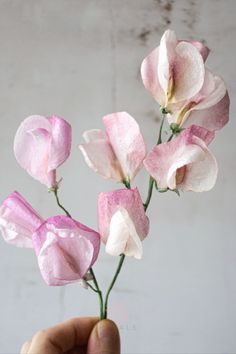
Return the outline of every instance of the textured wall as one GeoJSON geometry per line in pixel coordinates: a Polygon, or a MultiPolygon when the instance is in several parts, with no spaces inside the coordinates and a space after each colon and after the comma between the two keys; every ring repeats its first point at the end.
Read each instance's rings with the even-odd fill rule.
{"type": "MultiPolygon", "coordinates": [[[[236,27],[235,22],[236,0],[180,0],[176,1],[146,0],[0,0],[0,115],[1,119],[0,142],[0,200],[17,188],[45,217],[59,212],[52,197],[42,186],[32,179],[17,165],[12,152],[12,143],[15,132],[21,120],[30,114],[37,113],[48,115],[55,113],[65,117],[74,126],[72,158],[60,170],[60,175],[65,178],[60,192],[63,202],[80,221],[96,227],[96,197],[98,192],[112,189],[114,185],[101,179],[88,169],[76,148],[84,129],[102,126],[101,116],[116,110],[126,110],[138,120],[150,147],[156,139],[159,117],[158,107],[142,86],[139,71],[141,61],[159,42],[162,32],[169,27],[175,30],[180,38],[194,38],[206,41],[212,52],[208,65],[216,72],[224,77],[231,95],[231,122],[219,135],[211,147],[219,162],[219,176],[215,190],[204,194],[187,193],[178,198],[175,194],[155,195],[149,212],[152,222],[150,235],[144,245],[144,257],[142,261],[128,259],[110,300],[111,316],[118,323],[122,338],[124,353],[236,353],[236,292],[235,185],[236,171],[235,148],[235,47],[236,27]]],[[[34,254],[29,250],[18,250],[0,241],[0,353],[17,353],[22,342],[38,330],[74,316],[91,315],[97,314],[98,306],[95,295],[82,289],[76,284],[59,289],[47,287],[41,279],[34,254]]],[[[116,265],[116,259],[106,256],[102,250],[96,270],[103,286],[107,285],[116,265]]],[[[143,173],[137,178],[143,197],[146,193],[147,176],[143,173]]]]}

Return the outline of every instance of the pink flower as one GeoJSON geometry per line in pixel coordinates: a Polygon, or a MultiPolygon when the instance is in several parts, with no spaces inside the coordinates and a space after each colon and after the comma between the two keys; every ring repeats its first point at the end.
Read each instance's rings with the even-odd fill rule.
{"type": "Polygon", "coordinates": [[[208,49],[198,42],[178,41],[174,31],[168,30],[163,34],[159,46],[145,58],[141,67],[141,74],[145,88],[152,94],[162,107],[168,108],[170,103],[175,103],[187,100],[194,96],[199,92],[203,85],[205,73],[204,60],[208,54],[208,49]]]}
{"type": "Polygon", "coordinates": [[[18,247],[32,248],[32,235],[35,230],[43,223],[43,219],[41,218],[18,192],[13,192],[3,203],[0,207],[0,230],[5,241],[18,247]]]}
{"type": "Polygon", "coordinates": [[[102,240],[106,245],[106,252],[111,255],[117,256],[123,253],[128,256],[132,256],[138,259],[142,257],[143,250],[141,241],[147,236],[149,229],[149,219],[145,214],[141,198],[137,188],[133,189],[122,189],[111,192],[100,193],[98,199],[98,214],[99,230],[102,240]]]}
{"type": "Polygon", "coordinates": [[[228,121],[229,115],[229,99],[227,90],[223,81],[220,77],[213,75],[209,70],[205,69],[204,63],[209,53],[209,49],[201,43],[196,41],[189,41],[177,40],[175,33],[173,31],[167,30],[161,38],[160,46],[145,58],[142,64],[141,71],[143,82],[145,87],[159,103],[164,108],[169,112],[168,117],[169,123],[174,123],[186,127],[195,124],[202,126],[209,130],[213,131],[221,129],[228,121]]]}
{"type": "Polygon", "coordinates": [[[94,130],[86,131],[83,135],[86,143],[79,145],[79,148],[83,154],[88,166],[103,177],[109,179],[120,182],[124,182],[128,178],[132,181],[142,165],[142,162],[146,154],[145,144],[138,125],[134,119],[127,112],[119,112],[108,115],[103,118],[103,122],[105,127],[105,133],[100,130],[94,130]]]}
{"type": "Polygon", "coordinates": [[[167,117],[169,124],[174,123],[178,124],[181,127],[188,127],[191,125],[196,124],[211,131],[215,131],[220,129],[229,121],[229,110],[230,102],[227,90],[223,81],[220,77],[214,75],[208,70],[206,70],[204,83],[202,88],[199,93],[189,100],[183,102],[179,105],[168,108],[174,113],[168,113],[167,117]]]}
{"type": "Polygon", "coordinates": [[[192,126],[186,129],[173,140],[156,146],[150,151],[144,161],[144,165],[148,172],[156,181],[159,189],[164,189],[168,188],[172,190],[179,189],[185,191],[191,191],[200,192],[210,190],[215,184],[218,170],[216,160],[207,147],[214,137],[214,133],[208,131],[202,127],[192,126]]]}
{"type": "Polygon", "coordinates": [[[38,259],[39,267],[43,278],[48,285],[59,286],[79,281],[86,277],[87,272],[92,266],[96,260],[99,252],[100,244],[100,236],[97,232],[78,222],[66,216],[55,216],[44,222],[35,232],[32,238],[34,246],[38,259]]]}
{"type": "Polygon", "coordinates": [[[56,169],[69,157],[71,146],[71,126],[64,119],[54,116],[48,118],[41,116],[35,115],[27,118],[23,121],[18,129],[15,137],[14,146],[15,157],[20,165],[34,178],[49,187],[55,187],[57,183],[56,180],[56,169]]]}

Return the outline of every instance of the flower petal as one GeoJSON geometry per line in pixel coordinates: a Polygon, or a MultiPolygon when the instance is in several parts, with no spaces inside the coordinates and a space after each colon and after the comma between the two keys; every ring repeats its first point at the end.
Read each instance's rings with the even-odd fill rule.
{"type": "Polygon", "coordinates": [[[31,176],[39,181],[44,184],[49,185],[53,179],[53,176],[51,172],[48,173],[48,151],[50,144],[50,139],[51,127],[50,123],[47,118],[40,116],[35,115],[27,118],[23,121],[17,131],[14,142],[14,150],[15,156],[18,162],[31,176]]]}
{"type": "Polygon", "coordinates": [[[124,112],[116,112],[118,113],[113,113],[104,117],[103,120],[107,136],[117,159],[119,162],[123,172],[123,176],[128,177],[132,180],[140,169],[142,165],[142,162],[146,154],[145,144],[138,125],[136,121],[128,113],[124,112]]]}
{"type": "Polygon", "coordinates": [[[33,248],[31,237],[34,232],[43,222],[43,220],[37,213],[26,201],[18,192],[13,192],[3,203],[0,207],[0,230],[5,241],[18,247],[33,248]]]}
{"type": "Polygon", "coordinates": [[[111,145],[108,140],[105,134],[100,130],[92,130],[86,131],[83,135],[84,139],[86,142],[85,144],[81,144],[78,146],[84,157],[87,164],[91,168],[97,173],[103,177],[107,179],[113,179],[111,180],[122,182],[124,178],[120,165],[116,157],[111,145]]]}
{"type": "Polygon", "coordinates": [[[197,41],[188,41],[193,45],[194,45],[199,52],[201,54],[204,61],[204,63],[207,59],[210,52],[210,49],[201,42],[197,41]]]}
{"type": "Polygon", "coordinates": [[[98,216],[99,232],[104,243],[106,243],[108,239],[110,231],[110,224],[112,216],[121,208],[126,210],[128,214],[134,225],[135,229],[141,240],[142,240],[147,236],[149,229],[149,219],[145,214],[141,198],[137,188],[133,189],[121,189],[110,192],[100,193],[98,197],[98,216]]]}
{"type": "Polygon", "coordinates": [[[173,74],[174,85],[173,92],[173,102],[183,101],[189,99],[197,94],[203,86],[205,73],[204,63],[201,55],[198,51],[192,44],[185,42],[179,42],[176,48],[176,55],[174,63],[173,74]]]}
{"type": "Polygon", "coordinates": [[[201,127],[192,126],[185,130],[176,138],[172,141],[155,146],[149,153],[144,161],[144,166],[150,174],[157,182],[158,188],[162,189],[169,188],[173,190],[177,188],[184,190],[192,190],[197,192],[211,189],[215,183],[217,175],[217,167],[215,159],[206,146],[211,142],[214,136],[214,133],[208,131],[201,127]],[[199,167],[203,166],[202,173],[199,167]],[[207,160],[209,164],[209,168],[207,168],[207,160]]]}
{"type": "Polygon", "coordinates": [[[137,233],[134,225],[126,209],[120,207],[113,215],[110,222],[110,231],[108,239],[106,245],[106,252],[111,255],[118,256],[123,253],[127,256],[132,256],[138,259],[142,259],[142,243],[137,233]]]}
{"type": "Polygon", "coordinates": [[[222,128],[226,125],[229,119],[229,110],[230,102],[228,92],[226,91],[224,96],[215,104],[213,102],[217,100],[215,96],[222,97],[216,87],[216,92],[212,93],[210,98],[203,101],[188,111],[184,120],[183,127],[187,127],[191,124],[196,124],[209,130],[212,131],[220,130],[222,128]],[[211,103],[215,105],[210,106],[211,103]]]}
{"type": "Polygon", "coordinates": [[[100,238],[99,234],[74,220],[66,216],[57,216],[47,220],[46,222],[37,229],[32,238],[34,246],[38,259],[40,270],[43,277],[47,284],[55,286],[76,282],[84,278],[91,267],[97,258],[100,244],[100,238]]]}
{"type": "MultiPolygon", "coordinates": [[[[203,158],[198,160],[196,163],[188,165],[185,177],[184,184],[184,190],[198,192],[202,192],[211,190],[214,186],[216,182],[218,171],[217,161],[214,156],[204,144],[197,138],[195,138],[195,142],[202,146],[202,149],[204,152],[203,158]]],[[[181,188],[181,184],[179,187],[181,188]]]]}
{"type": "Polygon", "coordinates": [[[159,58],[157,68],[158,76],[160,84],[163,90],[166,94],[166,105],[167,103],[167,99],[171,94],[170,89],[171,91],[172,86],[170,80],[172,77],[172,68],[173,68],[176,57],[176,47],[178,43],[176,35],[174,31],[168,30],[166,31],[165,31],[162,37],[160,42],[159,53],[159,58]]]}
{"type": "Polygon", "coordinates": [[[71,126],[61,118],[52,116],[54,117],[47,118],[39,115],[35,115],[27,118],[22,122],[16,133],[14,143],[14,150],[15,156],[19,164],[34,178],[49,187],[55,186],[56,182],[56,168],[63,163],[68,156],[69,156],[71,143],[71,126]]]}
{"type": "Polygon", "coordinates": [[[51,125],[51,144],[49,154],[49,158],[48,171],[56,169],[69,157],[71,149],[72,135],[72,128],[68,122],[61,118],[56,116],[53,116],[48,118],[51,125]]]}
{"type": "Polygon", "coordinates": [[[143,61],[141,65],[141,75],[143,83],[146,89],[162,107],[164,107],[166,103],[166,95],[161,86],[159,81],[157,68],[159,64],[159,58],[160,52],[159,47],[155,49],[143,60],[143,61]]]}

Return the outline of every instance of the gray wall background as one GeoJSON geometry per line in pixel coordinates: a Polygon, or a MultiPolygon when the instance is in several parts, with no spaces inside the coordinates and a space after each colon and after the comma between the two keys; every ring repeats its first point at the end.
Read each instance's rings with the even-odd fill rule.
{"type": "MultiPolygon", "coordinates": [[[[141,61],[158,43],[164,30],[170,27],[175,30],[180,38],[193,38],[205,41],[212,50],[208,63],[212,70],[225,78],[231,97],[231,120],[227,127],[219,133],[211,148],[219,162],[219,176],[215,190],[202,194],[185,193],[179,198],[173,193],[154,195],[152,204],[148,212],[151,220],[151,232],[144,245],[144,256],[142,261],[128,259],[110,299],[110,317],[116,321],[120,329],[124,353],[236,353],[236,283],[235,190],[236,170],[235,147],[235,95],[236,85],[235,74],[236,0],[180,0],[176,1],[132,0],[40,0],[0,0],[0,115],[1,119],[0,140],[0,201],[17,188],[45,218],[60,213],[53,200],[44,187],[29,177],[17,164],[13,156],[12,145],[15,132],[19,124],[26,116],[36,113],[44,115],[58,114],[66,118],[73,126],[73,148],[71,158],[58,172],[64,179],[60,192],[62,201],[75,217],[92,227],[97,228],[96,199],[98,192],[118,187],[94,174],[85,164],[77,148],[84,130],[102,127],[101,116],[116,110],[125,110],[137,118],[150,148],[156,140],[159,118],[158,107],[142,86],[139,71],[141,61]]],[[[61,288],[46,287],[41,278],[34,253],[29,250],[19,250],[0,241],[0,353],[17,353],[22,343],[38,330],[75,316],[98,315],[98,304],[95,294],[85,291],[77,284],[61,288]]],[[[107,256],[102,248],[95,270],[103,288],[109,283],[118,259],[107,256]]],[[[144,172],[135,180],[145,198],[148,179],[144,172]]]]}

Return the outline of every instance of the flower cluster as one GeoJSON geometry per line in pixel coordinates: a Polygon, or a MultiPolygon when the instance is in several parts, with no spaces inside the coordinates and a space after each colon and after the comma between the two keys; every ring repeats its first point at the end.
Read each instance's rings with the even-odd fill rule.
{"type": "Polygon", "coordinates": [[[153,50],[143,61],[141,68],[141,75],[145,87],[160,105],[162,119],[157,144],[148,152],[138,124],[132,116],[125,112],[116,112],[103,117],[104,131],[96,128],[83,133],[84,142],[78,146],[88,166],[101,176],[123,184],[123,188],[108,192],[100,193],[98,197],[98,232],[73,219],[70,214],[61,204],[58,196],[59,182],[57,178],[57,168],[69,158],[71,147],[71,125],[58,116],[46,117],[37,115],[26,118],[17,130],[14,143],[15,156],[19,164],[34,178],[45,185],[54,193],[58,204],[66,215],[57,215],[45,220],[36,212],[18,192],[13,192],[3,203],[0,208],[0,230],[5,241],[20,247],[34,248],[42,276],[48,285],[63,285],[78,281],[97,292],[102,303],[102,295],[92,268],[99,254],[100,240],[105,244],[106,252],[113,256],[121,256],[119,267],[105,300],[104,311],[101,316],[106,317],[108,296],[126,255],[141,259],[143,252],[142,242],[149,233],[149,221],[146,212],[150,202],[154,185],[159,192],[174,191],[189,191],[200,192],[210,190],[215,184],[218,170],[216,160],[208,147],[215,137],[217,131],[227,123],[229,114],[229,97],[223,80],[204,67],[210,50],[200,42],[194,41],[178,40],[174,32],[168,29],[162,37],[159,47],[153,50]],[[137,187],[133,189],[131,185],[140,168],[145,168],[150,178],[147,199],[143,202],[137,187]],[[168,126],[169,136],[164,142],[162,134],[164,124],[168,126]],[[90,284],[91,279],[95,287],[90,284]]]}

